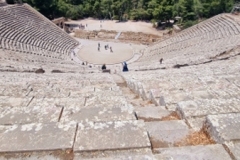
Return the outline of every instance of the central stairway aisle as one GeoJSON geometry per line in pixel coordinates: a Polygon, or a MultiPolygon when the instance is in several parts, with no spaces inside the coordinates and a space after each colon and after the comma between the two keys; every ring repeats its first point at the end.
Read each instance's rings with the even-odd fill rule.
{"type": "Polygon", "coordinates": [[[179,115],[176,111],[169,110],[163,106],[156,105],[151,102],[147,100],[143,100],[139,95],[135,93],[128,87],[126,82],[124,78],[120,75],[113,74],[112,76],[114,80],[119,87],[123,94],[129,104],[133,105],[135,115],[138,121],[144,121],[144,127],[146,128],[151,145],[152,155],[148,154],[141,157],[145,160],[151,159],[152,160],[166,160],[170,159],[179,160],[191,159],[189,160],[202,159],[231,159],[229,155],[225,149],[221,144],[216,144],[209,136],[203,128],[195,129],[197,128],[192,128],[186,123],[185,119],[181,119],[179,115]]]}

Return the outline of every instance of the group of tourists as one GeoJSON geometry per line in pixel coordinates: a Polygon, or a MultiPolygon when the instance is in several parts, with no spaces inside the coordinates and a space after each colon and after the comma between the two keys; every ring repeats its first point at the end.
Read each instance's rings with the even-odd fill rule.
{"type": "MultiPolygon", "coordinates": [[[[122,71],[124,72],[128,72],[128,67],[126,62],[123,62],[122,64],[123,68],[122,71]]],[[[106,64],[103,64],[102,67],[102,71],[107,70],[106,64]]]]}
{"type": "MultiPolygon", "coordinates": [[[[105,50],[111,49],[110,50],[111,54],[113,52],[112,47],[107,44],[107,45],[104,46],[105,50]]],[[[99,42],[98,45],[98,51],[100,51],[101,46],[99,42]]]]}

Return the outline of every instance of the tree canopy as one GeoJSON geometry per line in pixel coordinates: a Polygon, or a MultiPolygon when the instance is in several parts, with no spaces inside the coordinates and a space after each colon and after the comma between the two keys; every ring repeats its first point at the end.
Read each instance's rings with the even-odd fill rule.
{"type": "Polygon", "coordinates": [[[62,16],[73,19],[78,19],[86,17],[93,17],[101,19],[113,19],[122,20],[126,19],[137,20],[147,20],[164,21],[166,22],[175,17],[181,17],[183,21],[196,21],[196,20],[208,18],[217,14],[231,11],[232,7],[234,3],[234,0],[23,0],[24,3],[28,3],[47,17],[51,19],[62,16]]]}

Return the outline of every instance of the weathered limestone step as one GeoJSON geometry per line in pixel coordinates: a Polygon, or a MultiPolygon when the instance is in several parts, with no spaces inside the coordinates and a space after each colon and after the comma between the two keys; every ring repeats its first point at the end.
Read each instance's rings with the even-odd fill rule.
{"type": "Polygon", "coordinates": [[[138,121],[134,120],[136,121],[121,121],[97,123],[92,122],[86,123],[79,123],[78,128],[78,130],[74,147],[74,151],[75,153],[80,152],[103,151],[110,150],[132,150],[140,148],[150,148],[151,146],[148,136],[147,132],[145,129],[144,122],[142,121],[138,121]]]}
{"type": "Polygon", "coordinates": [[[192,130],[193,129],[194,131],[198,131],[202,129],[206,120],[206,117],[190,117],[186,119],[186,121],[192,130]]]}
{"type": "Polygon", "coordinates": [[[153,160],[153,156],[151,155],[139,155],[131,156],[127,155],[125,156],[117,156],[119,157],[114,156],[106,158],[96,158],[86,159],[78,158],[74,158],[74,160],[153,160]]]}
{"type": "Polygon", "coordinates": [[[0,107],[25,107],[29,104],[32,99],[32,97],[23,98],[19,98],[4,96],[0,96],[0,107]]]}
{"type": "Polygon", "coordinates": [[[228,147],[230,153],[233,157],[234,159],[239,160],[240,158],[240,142],[228,142],[224,144],[228,147]]]}
{"type": "Polygon", "coordinates": [[[154,148],[161,148],[172,147],[176,144],[175,143],[181,142],[189,133],[190,135],[190,131],[188,127],[183,120],[173,120],[171,121],[165,121],[147,122],[145,123],[146,125],[147,130],[149,134],[153,149],[154,148]]]}
{"type": "Polygon", "coordinates": [[[213,114],[214,114],[235,113],[240,112],[240,106],[239,108],[240,102],[240,100],[238,99],[233,98],[231,99],[213,99],[209,100],[205,99],[206,100],[188,101],[183,101],[178,103],[177,110],[183,118],[194,117],[200,117],[213,114]]]}
{"type": "Polygon", "coordinates": [[[158,106],[159,107],[136,107],[135,109],[137,117],[137,118],[145,121],[149,121],[160,120],[165,117],[166,117],[172,113],[162,107],[158,106]]]}
{"type": "Polygon", "coordinates": [[[154,103],[158,105],[165,106],[165,105],[174,103],[174,104],[180,101],[184,101],[191,100],[194,98],[190,95],[189,95],[183,91],[179,90],[175,90],[167,92],[165,91],[161,91],[157,89],[151,89],[150,91],[150,95],[151,99],[154,103]]]}
{"type": "Polygon", "coordinates": [[[43,107],[39,106],[35,106],[33,107],[0,107],[0,125],[9,125],[18,124],[37,123],[41,123],[58,122],[63,107],[51,106],[47,106],[43,107]]]}
{"type": "Polygon", "coordinates": [[[104,107],[105,106],[99,107],[93,107],[89,106],[84,108],[80,108],[76,107],[72,106],[74,107],[65,107],[61,118],[61,122],[65,122],[74,121],[78,123],[86,122],[90,121],[95,122],[117,121],[136,120],[136,118],[133,111],[133,107],[132,106],[128,106],[114,107],[116,106],[108,107],[110,106],[104,107]]]}
{"type": "Polygon", "coordinates": [[[2,86],[4,87],[4,91],[3,89],[2,92],[0,95],[1,96],[11,96],[18,97],[22,97],[26,96],[29,92],[29,91],[24,84],[20,85],[16,85],[6,86],[2,86]]]}
{"type": "Polygon", "coordinates": [[[57,151],[62,150],[62,153],[72,149],[74,141],[74,138],[76,130],[76,124],[69,124],[51,123],[47,124],[37,123],[34,124],[20,125],[4,126],[0,126],[0,154],[2,157],[6,153],[10,154],[29,152],[39,152],[40,155],[42,151],[57,151]]]}
{"type": "Polygon", "coordinates": [[[64,98],[69,97],[70,93],[69,91],[63,92],[61,92],[57,90],[58,91],[54,90],[49,90],[41,88],[42,89],[40,89],[36,91],[35,90],[29,93],[28,96],[34,96],[36,98],[42,98],[46,97],[53,98],[64,98]]]}
{"type": "Polygon", "coordinates": [[[106,96],[104,97],[113,96],[122,96],[122,91],[118,90],[120,91],[106,90],[98,90],[94,89],[94,91],[88,92],[84,92],[80,89],[81,90],[71,91],[70,97],[90,97],[97,96],[102,97],[106,96]]]}
{"type": "Polygon", "coordinates": [[[206,126],[208,131],[210,135],[215,141],[219,143],[223,143],[225,141],[240,140],[240,113],[231,113],[233,114],[229,114],[211,115],[207,116],[206,126]]]}
{"type": "Polygon", "coordinates": [[[80,108],[84,107],[85,99],[84,97],[72,98],[51,98],[47,97],[45,98],[34,98],[30,104],[29,107],[39,107],[43,108],[48,107],[60,107],[71,108],[75,107],[76,108],[80,108]]]}
{"type": "Polygon", "coordinates": [[[90,153],[88,152],[84,153],[86,154],[75,153],[74,156],[74,160],[153,160],[153,156],[152,151],[150,148],[140,148],[140,149],[122,150],[101,151],[99,153],[98,151],[90,153]]]}
{"type": "Polygon", "coordinates": [[[0,153],[0,160],[73,160],[74,155],[73,154],[71,151],[72,150],[57,150],[53,151],[48,151],[28,152],[23,152],[5,153],[0,153]]]}
{"type": "Polygon", "coordinates": [[[159,153],[161,154],[156,154],[155,157],[156,160],[168,160],[172,159],[177,160],[202,160],[206,159],[211,160],[221,160],[219,159],[226,160],[231,160],[231,158],[222,145],[218,144],[213,144],[215,145],[208,145],[190,146],[183,147],[165,148],[155,149],[154,151],[155,153],[159,153]]]}
{"type": "Polygon", "coordinates": [[[94,96],[86,98],[86,101],[85,106],[97,106],[95,107],[103,106],[107,107],[108,106],[112,107],[113,106],[124,106],[128,105],[128,103],[124,97],[122,96],[101,96],[103,97],[99,96],[94,96]]]}

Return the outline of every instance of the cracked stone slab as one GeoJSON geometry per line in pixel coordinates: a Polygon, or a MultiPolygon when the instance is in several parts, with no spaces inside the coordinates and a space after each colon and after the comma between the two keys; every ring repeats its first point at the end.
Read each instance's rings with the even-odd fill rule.
{"type": "Polygon", "coordinates": [[[30,91],[26,88],[24,88],[24,85],[15,86],[13,85],[11,86],[4,86],[5,89],[3,91],[1,95],[4,96],[11,96],[18,97],[22,97],[26,96],[29,92],[30,91]]]}
{"type": "Polygon", "coordinates": [[[183,118],[194,117],[199,117],[214,114],[234,113],[240,112],[240,106],[239,108],[240,102],[240,100],[238,99],[233,98],[231,99],[213,99],[209,100],[205,99],[206,100],[188,101],[183,101],[178,103],[177,106],[177,110],[183,118]]]}
{"type": "Polygon", "coordinates": [[[119,106],[128,105],[128,103],[124,97],[122,96],[95,96],[91,97],[87,97],[86,99],[86,103],[85,106],[116,106],[114,107],[119,106]]]}
{"type": "Polygon", "coordinates": [[[191,146],[179,147],[155,149],[154,152],[156,153],[154,157],[155,157],[155,160],[199,160],[214,160],[212,159],[218,160],[222,159],[223,160],[231,160],[231,158],[222,145],[218,144],[213,144],[215,145],[205,145],[191,146]]]}
{"type": "Polygon", "coordinates": [[[45,98],[34,98],[30,104],[29,107],[50,107],[48,106],[57,107],[74,108],[79,108],[83,107],[85,102],[85,98],[84,97],[72,98],[51,98],[47,97],[45,98]]]}
{"type": "Polygon", "coordinates": [[[71,96],[75,97],[77,96],[92,97],[102,97],[117,96],[123,96],[122,91],[118,91],[106,90],[95,90],[94,92],[90,92],[81,94],[77,93],[80,91],[74,91],[72,95],[71,93],[71,96]],[[74,93],[74,96],[73,95],[74,93]]]}
{"type": "Polygon", "coordinates": [[[187,136],[190,132],[190,131],[184,121],[180,120],[173,120],[171,121],[161,121],[149,122],[145,122],[147,130],[149,134],[153,149],[154,148],[165,148],[174,146],[175,143],[179,142],[187,136]]]}
{"type": "Polygon", "coordinates": [[[162,107],[139,107],[135,109],[137,117],[139,118],[137,119],[143,119],[141,120],[147,121],[160,120],[164,117],[165,117],[172,113],[162,107]]]}
{"type": "Polygon", "coordinates": [[[36,91],[37,90],[35,90],[31,92],[30,92],[29,96],[33,96],[37,98],[42,98],[46,97],[51,98],[64,98],[69,97],[70,93],[68,92],[61,92],[57,90],[49,89],[44,89],[44,87],[40,89],[36,91]]]}
{"type": "Polygon", "coordinates": [[[79,123],[79,125],[78,130],[74,147],[74,152],[94,151],[117,150],[129,150],[139,148],[150,148],[151,145],[148,136],[147,132],[145,129],[144,123],[143,121],[139,121],[133,120],[135,121],[123,121],[105,122],[101,123],[101,122],[96,123],[92,122],[86,123],[87,124],[79,123]]]}
{"type": "Polygon", "coordinates": [[[0,107],[0,125],[22,124],[33,123],[39,123],[58,122],[59,117],[63,108],[62,107],[50,106],[46,106],[42,107],[38,106],[33,106],[35,107],[0,107]]]}
{"type": "Polygon", "coordinates": [[[0,160],[34,160],[69,160],[73,159],[73,155],[71,151],[71,150],[67,149],[69,150],[65,150],[47,151],[27,152],[5,153],[0,153],[0,160]]]}
{"type": "Polygon", "coordinates": [[[76,124],[74,123],[65,124],[55,123],[44,124],[40,123],[34,123],[32,124],[19,125],[5,126],[0,126],[0,153],[6,153],[10,152],[14,153],[19,152],[45,151],[62,150],[71,149],[73,145],[74,137],[76,129],[76,124]]]}
{"type": "Polygon", "coordinates": [[[100,151],[90,152],[74,153],[74,160],[153,160],[153,156],[152,151],[150,148],[137,148],[139,149],[123,150],[112,150],[100,151]]]}
{"type": "Polygon", "coordinates": [[[230,152],[236,160],[239,160],[240,158],[240,142],[226,142],[225,144],[228,148],[230,152]]]}
{"type": "Polygon", "coordinates": [[[191,92],[191,96],[194,97],[195,101],[197,99],[213,99],[217,97],[217,95],[210,90],[199,90],[197,91],[193,91],[191,92]]]}
{"type": "Polygon", "coordinates": [[[191,128],[192,129],[195,131],[200,131],[203,127],[206,120],[206,117],[192,117],[194,118],[191,117],[189,118],[186,119],[186,120],[189,125],[191,128]]]}
{"type": "MultiPolygon", "coordinates": [[[[114,160],[112,159],[117,160],[156,160],[154,159],[153,159],[153,155],[127,155],[123,156],[115,156],[104,158],[99,158],[83,159],[80,160],[114,160]]],[[[79,160],[79,158],[74,158],[74,160],[79,160]]]]}
{"type": "Polygon", "coordinates": [[[4,96],[0,96],[0,107],[27,107],[30,102],[31,102],[32,98],[33,97],[20,98],[14,97],[4,96]]]}
{"type": "Polygon", "coordinates": [[[66,107],[64,110],[61,118],[61,122],[66,122],[73,121],[79,123],[91,121],[96,122],[116,121],[131,120],[136,120],[136,118],[133,111],[133,107],[129,106],[115,107],[106,107],[102,106],[104,107],[87,107],[83,108],[75,107],[70,107],[72,108],[66,107]]]}
{"type": "Polygon", "coordinates": [[[169,104],[173,104],[177,103],[181,101],[186,101],[194,99],[189,95],[186,93],[182,91],[173,91],[175,92],[171,92],[167,94],[163,94],[160,98],[159,100],[159,104],[165,104],[163,103],[169,104]]]}
{"type": "Polygon", "coordinates": [[[240,113],[231,113],[233,114],[229,114],[211,115],[207,116],[206,126],[209,133],[214,140],[219,143],[223,143],[224,141],[239,140],[240,140],[240,113]]]}

